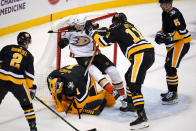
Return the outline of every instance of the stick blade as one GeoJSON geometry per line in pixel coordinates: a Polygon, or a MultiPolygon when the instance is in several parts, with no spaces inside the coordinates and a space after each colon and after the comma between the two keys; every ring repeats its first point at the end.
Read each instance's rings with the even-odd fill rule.
{"type": "Polygon", "coordinates": [[[97,131],[96,128],[92,128],[94,129],[86,130],[89,131],[97,131]]]}
{"type": "Polygon", "coordinates": [[[51,30],[49,30],[48,33],[55,33],[51,30]]]}

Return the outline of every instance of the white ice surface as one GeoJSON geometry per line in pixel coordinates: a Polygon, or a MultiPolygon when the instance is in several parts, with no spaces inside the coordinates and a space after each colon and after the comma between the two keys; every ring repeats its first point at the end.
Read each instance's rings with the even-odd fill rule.
{"type": "MultiPolygon", "coordinates": [[[[175,105],[161,105],[160,97],[160,93],[167,90],[166,85],[164,65],[166,51],[164,45],[157,45],[154,41],[154,35],[161,27],[161,9],[158,4],[143,4],[145,5],[130,6],[100,11],[103,12],[112,12],[117,11],[126,13],[129,21],[131,22],[142,32],[146,39],[153,43],[155,47],[156,56],[154,65],[149,70],[142,88],[145,100],[145,106],[150,126],[149,128],[142,130],[147,131],[196,131],[194,124],[196,120],[196,87],[194,82],[196,79],[196,71],[195,67],[196,63],[196,53],[194,49],[196,49],[196,40],[192,41],[190,50],[183,60],[178,70],[179,80],[179,103],[175,105]]],[[[64,113],[60,113],[64,118],[78,129],[81,130],[85,130],[93,128],[97,128],[98,131],[126,131],[130,130],[129,123],[136,118],[130,115],[131,114],[120,113],[118,109],[120,105],[118,100],[117,103],[113,108],[105,108],[100,116],[81,115],[83,116],[79,120],[77,115],[68,114],[67,117],[64,113]]],[[[12,94],[8,93],[0,106],[0,131],[28,131],[29,128],[19,104],[12,94]]],[[[51,28],[49,23],[24,30],[29,32],[32,36],[32,44],[29,49],[35,57],[35,64],[36,70],[44,70],[40,63],[40,58],[44,61],[51,58],[49,56],[43,59],[42,56],[46,52],[45,47],[48,50],[53,48],[52,45],[46,45],[49,35],[47,32],[51,28]]],[[[37,119],[37,126],[40,131],[72,131],[73,129],[41,104],[37,101],[33,102],[35,108],[37,119]]],[[[180,9],[184,16],[188,27],[194,38],[196,38],[196,15],[195,13],[196,1],[184,1],[182,2],[174,2],[174,6],[180,9]]],[[[118,49],[117,67],[123,79],[124,79],[124,75],[130,64],[126,58],[122,54],[120,50],[118,49]]],[[[0,38],[0,49],[7,44],[12,44],[16,43],[16,36],[18,32],[1,37],[0,38]]],[[[69,54],[67,50],[62,65],[75,63],[74,59],[67,57],[69,54]]],[[[102,52],[111,58],[112,48],[102,49],[102,52]]],[[[53,104],[49,103],[52,107],[54,109],[53,104]]]]}

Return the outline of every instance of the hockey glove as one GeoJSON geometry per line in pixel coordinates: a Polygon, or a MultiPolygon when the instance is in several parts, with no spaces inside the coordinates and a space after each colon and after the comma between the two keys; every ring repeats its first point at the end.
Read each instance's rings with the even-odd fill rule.
{"type": "Polygon", "coordinates": [[[159,44],[165,43],[166,44],[170,43],[173,39],[173,37],[171,33],[167,33],[167,34],[164,33],[159,31],[159,33],[158,31],[155,37],[155,41],[158,45],[159,44]]]}
{"type": "Polygon", "coordinates": [[[34,86],[31,88],[29,88],[30,95],[32,99],[33,100],[35,96],[37,87],[36,85],[32,85],[34,86]]]}
{"type": "Polygon", "coordinates": [[[159,31],[159,33],[158,31],[155,37],[155,41],[158,45],[159,44],[165,43],[166,36],[163,32],[159,31]]]}
{"type": "Polygon", "coordinates": [[[99,24],[95,23],[91,22],[93,21],[88,20],[85,24],[85,27],[84,27],[86,34],[87,34],[91,36],[93,36],[96,32],[92,30],[99,28],[99,24]]]}
{"type": "Polygon", "coordinates": [[[165,39],[166,43],[171,43],[169,42],[173,41],[173,37],[172,33],[167,33],[166,36],[166,41],[165,39]]]}
{"type": "Polygon", "coordinates": [[[108,27],[111,28],[112,28],[116,25],[112,24],[108,27]]]}
{"type": "Polygon", "coordinates": [[[62,49],[68,45],[69,44],[69,40],[66,38],[61,39],[58,43],[58,46],[62,49]]]}

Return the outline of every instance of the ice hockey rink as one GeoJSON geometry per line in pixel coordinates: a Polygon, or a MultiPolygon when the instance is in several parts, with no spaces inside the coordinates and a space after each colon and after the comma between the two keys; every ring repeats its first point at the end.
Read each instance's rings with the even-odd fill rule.
{"type": "MultiPolygon", "coordinates": [[[[145,101],[145,107],[149,121],[150,127],[142,130],[147,131],[195,131],[196,111],[196,88],[195,84],[196,76],[196,71],[195,67],[196,63],[196,40],[192,40],[190,49],[188,53],[184,58],[178,70],[179,80],[179,89],[178,87],[179,99],[178,104],[172,105],[161,105],[160,93],[167,91],[166,85],[164,65],[166,51],[164,45],[157,45],[154,41],[154,37],[156,33],[161,27],[161,13],[162,11],[157,2],[153,4],[147,4],[131,6],[99,11],[97,12],[124,12],[127,16],[129,21],[135,25],[142,33],[146,39],[153,43],[155,47],[155,62],[148,72],[142,89],[145,101]]],[[[78,129],[83,131],[95,128],[99,131],[129,131],[130,129],[129,123],[137,118],[132,115],[127,113],[122,113],[117,109],[121,106],[118,100],[114,107],[106,107],[99,116],[81,115],[81,119],[76,115],[62,113],[58,113],[66,120],[78,129]]],[[[12,94],[8,93],[0,106],[0,131],[28,131],[29,129],[28,124],[25,118],[22,110],[19,104],[12,94]]],[[[45,70],[44,66],[39,63],[45,61],[45,66],[47,69],[47,60],[54,59],[50,56],[45,56],[43,59],[43,54],[47,54],[45,53],[53,48],[52,44],[47,44],[49,36],[50,35],[46,32],[51,29],[51,23],[46,24],[24,30],[30,33],[32,37],[32,43],[29,48],[30,52],[34,55],[36,73],[41,70],[45,70]]],[[[36,112],[37,120],[37,126],[39,131],[73,131],[75,130],[36,100],[33,100],[34,108],[36,112]]],[[[196,12],[195,14],[196,1],[180,1],[174,2],[174,6],[178,8],[182,12],[187,24],[187,29],[191,32],[194,39],[196,38],[196,12]]],[[[126,58],[123,55],[118,48],[117,67],[124,81],[124,75],[130,64],[126,58]]],[[[16,43],[16,37],[18,32],[0,37],[0,49],[7,44],[12,44],[16,43]]],[[[62,65],[74,64],[75,63],[74,59],[68,57],[69,53],[67,46],[65,55],[62,65]]],[[[101,49],[102,53],[108,56],[112,59],[111,55],[113,50],[112,47],[101,49]]],[[[55,109],[54,104],[46,101],[46,104],[49,104],[51,108],[55,109]]],[[[52,64],[55,65],[55,58],[52,64]]],[[[39,94],[39,88],[36,93],[39,94]]]]}

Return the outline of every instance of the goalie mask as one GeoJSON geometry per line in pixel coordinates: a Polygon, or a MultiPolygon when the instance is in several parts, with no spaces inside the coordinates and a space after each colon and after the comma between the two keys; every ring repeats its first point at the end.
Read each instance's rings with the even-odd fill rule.
{"type": "Polygon", "coordinates": [[[112,24],[116,25],[116,24],[120,23],[121,24],[127,22],[127,18],[125,14],[123,13],[117,13],[119,14],[115,14],[112,19],[112,24]]]}
{"type": "Polygon", "coordinates": [[[20,32],[17,37],[17,41],[19,45],[24,45],[28,43],[31,43],[31,35],[27,32],[20,32]]]}

